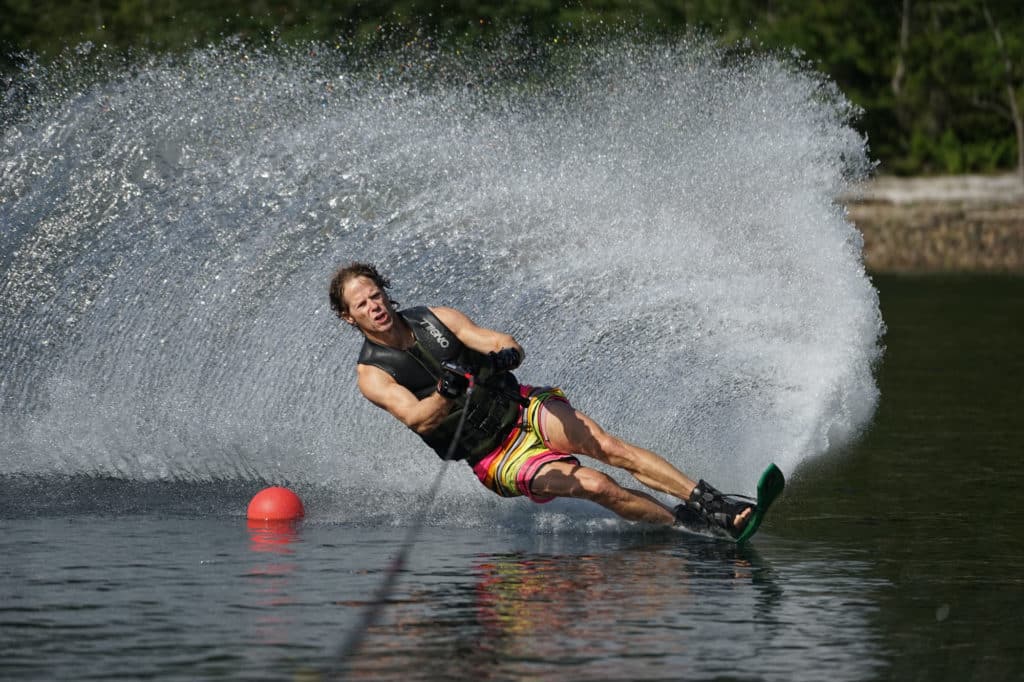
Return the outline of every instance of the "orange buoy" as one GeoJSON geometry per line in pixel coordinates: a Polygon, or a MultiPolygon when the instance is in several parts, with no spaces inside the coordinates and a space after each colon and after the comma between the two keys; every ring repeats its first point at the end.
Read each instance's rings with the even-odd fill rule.
{"type": "Polygon", "coordinates": [[[304,509],[301,500],[294,492],[287,488],[278,486],[274,486],[262,490],[253,497],[248,506],[246,519],[262,521],[284,521],[300,519],[304,516],[304,509]]]}

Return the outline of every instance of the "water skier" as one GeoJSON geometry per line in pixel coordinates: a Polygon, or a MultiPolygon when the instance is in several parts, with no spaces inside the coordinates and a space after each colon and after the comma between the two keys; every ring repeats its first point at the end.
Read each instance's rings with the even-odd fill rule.
{"type": "Polygon", "coordinates": [[[493,492],[508,497],[523,495],[540,504],[559,496],[588,499],[629,520],[658,524],[722,529],[735,537],[747,523],[753,505],[726,497],[702,480],[697,484],[659,455],[608,434],[592,418],[573,408],[559,388],[521,385],[511,372],[526,358],[522,348],[513,336],[477,326],[465,314],[448,307],[415,307],[399,311],[385,291],[391,283],[370,264],[354,263],[337,271],[329,284],[330,304],[336,315],[365,335],[357,364],[357,384],[363,395],[417,433],[440,457],[466,460],[479,480],[493,492]],[[643,491],[622,487],[606,474],[581,464],[576,453],[624,470],[647,487],[679,498],[683,503],[671,509],[643,491]],[[454,437],[461,419],[464,425],[456,443],[454,437]],[[473,380],[471,396],[466,394],[473,380]]]}

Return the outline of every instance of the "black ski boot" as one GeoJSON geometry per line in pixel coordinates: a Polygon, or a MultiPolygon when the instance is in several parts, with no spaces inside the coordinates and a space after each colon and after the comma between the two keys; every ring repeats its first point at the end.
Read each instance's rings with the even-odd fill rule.
{"type": "Polygon", "coordinates": [[[677,524],[695,530],[723,530],[735,539],[743,530],[734,526],[734,519],[748,508],[754,508],[752,503],[737,498],[741,496],[726,496],[705,481],[700,480],[688,499],[673,509],[677,524]]]}

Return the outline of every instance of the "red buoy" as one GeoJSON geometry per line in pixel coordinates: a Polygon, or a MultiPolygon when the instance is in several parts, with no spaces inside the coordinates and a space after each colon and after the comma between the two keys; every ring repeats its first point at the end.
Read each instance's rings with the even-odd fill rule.
{"type": "Polygon", "coordinates": [[[247,519],[263,521],[284,521],[300,519],[305,515],[303,505],[299,497],[289,489],[284,487],[274,486],[265,489],[256,494],[248,505],[247,514],[247,519]]]}

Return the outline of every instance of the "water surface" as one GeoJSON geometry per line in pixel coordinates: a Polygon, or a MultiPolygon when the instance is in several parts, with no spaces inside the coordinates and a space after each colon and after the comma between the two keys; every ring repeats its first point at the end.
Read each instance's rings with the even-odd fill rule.
{"type": "Polygon", "coordinates": [[[426,526],[392,600],[347,672],[362,679],[1011,679],[1019,673],[1020,525],[1007,512],[1019,487],[1022,283],[1017,279],[870,279],[861,263],[860,236],[835,199],[870,171],[866,142],[850,125],[856,111],[827,78],[792,59],[724,50],[695,39],[666,46],[621,42],[561,52],[446,54],[419,44],[390,55],[351,55],[340,46],[278,50],[235,44],[124,62],[80,54],[74,61],[24,72],[0,104],[0,525],[0,675],[17,679],[301,679],[328,671],[412,521],[425,513],[426,526]],[[687,473],[746,494],[767,462],[778,461],[792,484],[750,549],[630,526],[582,502],[560,501],[542,507],[490,495],[465,469],[453,466],[429,512],[420,499],[439,463],[409,431],[358,396],[351,371],[360,339],[327,311],[325,285],[337,264],[358,258],[382,264],[403,304],[453,305],[524,343],[523,381],[557,384],[607,428],[662,453],[687,473]],[[250,496],[269,483],[290,483],[306,501],[308,520],[281,533],[247,528],[242,513],[250,496]]]}
{"type": "MultiPolygon", "coordinates": [[[[1024,280],[1010,278],[878,278],[888,328],[886,362],[879,375],[882,398],[874,425],[857,445],[801,467],[754,543],[744,548],[669,531],[653,531],[610,521],[580,502],[564,511],[589,521],[577,529],[538,531],[527,517],[545,515],[543,508],[509,501],[489,521],[492,531],[446,521],[428,526],[416,545],[391,602],[347,670],[352,679],[712,679],[1017,679],[1023,662],[1016,625],[1021,611],[1021,528],[1010,501],[1021,480],[1017,461],[1024,435],[1016,417],[1023,367],[1011,351],[1019,347],[1024,280]]],[[[158,486],[106,481],[50,481],[54,494],[70,493],[60,508],[25,499],[48,494],[45,483],[4,479],[2,631],[5,643],[0,672],[11,678],[281,679],[333,670],[338,649],[382,578],[405,531],[367,518],[351,523],[334,522],[327,492],[308,490],[309,519],[290,529],[249,528],[241,515],[253,484],[174,484],[158,486]]]]}

